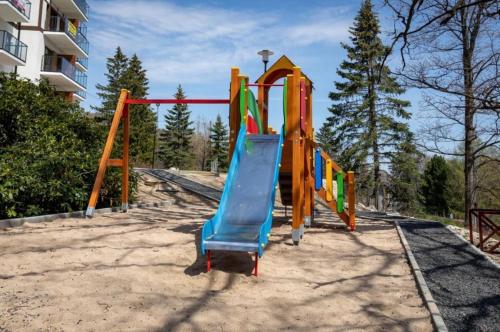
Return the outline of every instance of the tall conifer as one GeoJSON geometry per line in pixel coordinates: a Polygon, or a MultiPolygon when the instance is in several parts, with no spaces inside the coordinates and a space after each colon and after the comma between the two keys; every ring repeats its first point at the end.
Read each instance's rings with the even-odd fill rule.
{"type": "Polygon", "coordinates": [[[408,127],[403,121],[409,119],[410,115],[404,108],[410,106],[410,102],[396,98],[404,91],[383,61],[389,49],[381,42],[379,22],[370,0],[365,0],[355,19],[354,24],[350,29],[350,44],[341,44],[347,52],[347,59],[342,62],[337,72],[342,81],[335,82],[336,90],[330,93],[329,97],[334,102],[329,110],[331,115],[327,120],[329,126],[333,127],[333,134],[332,145],[338,153],[339,162],[343,167],[352,169],[358,172],[358,182],[360,186],[370,187],[371,197],[375,199],[375,206],[379,209],[379,194],[381,190],[381,180],[380,176],[381,164],[389,162],[390,153],[397,147],[409,131],[408,127]],[[360,171],[368,166],[371,175],[360,171]]]}
{"type": "MultiPolygon", "coordinates": [[[[183,169],[189,168],[192,166],[193,156],[191,140],[194,130],[192,127],[193,122],[190,119],[190,112],[186,104],[175,104],[168,112],[165,116],[165,129],[160,136],[161,145],[160,154],[160,158],[163,162],[165,167],[169,168],[172,167],[183,169]]],[[[174,96],[175,99],[185,99],[186,96],[180,84],[174,96]]]]}
{"type": "Polygon", "coordinates": [[[219,170],[227,170],[228,166],[228,130],[226,125],[222,121],[220,114],[218,114],[216,120],[210,129],[210,137],[211,151],[210,155],[212,161],[217,159],[218,163],[219,170]]]}

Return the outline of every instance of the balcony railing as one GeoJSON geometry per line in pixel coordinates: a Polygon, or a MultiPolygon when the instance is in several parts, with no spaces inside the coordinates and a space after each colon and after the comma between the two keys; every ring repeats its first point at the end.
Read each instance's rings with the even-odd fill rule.
{"type": "Polygon", "coordinates": [[[78,70],[72,63],[65,58],[61,56],[55,55],[45,55],[42,61],[42,66],[41,70],[45,72],[58,72],[63,74],[72,80],[80,85],[85,88],[87,87],[87,75],[78,70]]]}
{"type": "Polygon", "coordinates": [[[88,58],[76,58],[76,62],[77,62],[83,66],[84,68],[88,69],[88,58]]]}
{"type": "Polygon", "coordinates": [[[89,6],[85,0],[74,0],[76,4],[83,13],[84,15],[88,17],[89,7],[89,6]]]}
{"type": "Polygon", "coordinates": [[[31,2],[27,0],[5,0],[10,3],[17,9],[25,16],[29,19],[30,18],[31,6],[31,2]]]}
{"type": "Polygon", "coordinates": [[[87,39],[69,19],[59,16],[51,16],[50,22],[49,31],[56,32],[63,32],[76,42],[77,45],[87,54],[89,49],[89,44],[87,39]]]}
{"type": "Polygon", "coordinates": [[[87,32],[88,28],[86,23],[82,21],[80,21],[79,24],[78,30],[82,35],[86,37],[87,36],[87,32]]]}
{"type": "Polygon", "coordinates": [[[27,45],[16,39],[13,35],[6,31],[0,29],[0,49],[4,50],[15,57],[24,62],[26,62],[27,45]]]}
{"type": "Polygon", "coordinates": [[[86,91],[78,91],[74,93],[84,99],[86,99],[87,94],[86,91]]]}

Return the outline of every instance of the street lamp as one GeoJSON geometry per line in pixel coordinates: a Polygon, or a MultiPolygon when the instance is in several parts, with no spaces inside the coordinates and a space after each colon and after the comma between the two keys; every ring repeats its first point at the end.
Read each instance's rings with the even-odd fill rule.
{"type": "Polygon", "coordinates": [[[257,54],[262,56],[262,60],[264,64],[264,72],[268,71],[267,70],[267,64],[269,60],[269,56],[273,55],[274,53],[272,51],[265,49],[263,50],[258,52],[257,54]]]}

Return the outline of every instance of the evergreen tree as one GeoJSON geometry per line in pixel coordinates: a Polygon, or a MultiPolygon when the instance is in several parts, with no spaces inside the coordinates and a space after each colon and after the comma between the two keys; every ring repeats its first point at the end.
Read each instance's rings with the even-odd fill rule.
{"type": "Polygon", "coordinates": [[[379,208],[378,203],[379,188],[381,184],[380,173],[380,165],[389,161],[390,154],[406,136],[409,131],[408,126],[401,121],[410,119],[410,114],[404,108],[410,106],[410,102],[396,98],[405,91],[391,74],[389,68],[382,63],[389,49],[381,42],[379,23],[377,16],[373,11],[371,0],[365,0],[355,19],[354,25],[350,30],[352,45],[342,44],[343,48],[347,51],[347,59],[342,62],[337,73],[343,80],[335,83],[336,91],[330,93],[329,97],[334,102],[330,109],[331,116],[327,119],[328,125],[334,128],[333,132],[332,147],[339,153],[338,161],[343,167],[352,169],[358,173],[358,182],[360,186],[370,187],[371,196],[375,197],[376,207],[379,208]],[[360,171],[371,163],[369,174],[360,171]]]}
{"type": "MultiPolygon", "coordinates": [[[[192,164],[193,156],[191,144],[191,140],[194,130],[191,126],[193,122],[190,119],[190,112],[186,104],[175,104],[168,112],[165,116],[165,129],[160,136],[161,146],[159,158],[164,162],[166,168],[175,167],[181,169],[189,168],[192,164]]],[[[180,84],[174,96],[175,99],[185,99],[186,97],[180,84]]]]}
{"type": "Polygon", "coordinates": [[[442,156],[434,155],[427,163],[424,171],[422,191],[424,206],[427,212],[443,216],[449,215],[449,192],[450,170],[446,161],[442,156]]]}
{"type": "Polygon", "coordinates": [[[106,66],[108,71],[105,75],[107,81],[106,85],[97,84],[96,87],[98,91],[97,94],[101,100],[101,106],[91,106],[97,113],[96,119],[100,122],[107,124],[111,121],[119,96],[121,88],[127,88],[124,81],[124,75],[128,68],[129,63],[126,55],[122,51],[118,46],[113,57],[107,58],[107,62],[106,66]]]}
{"type": "Polygon", "coordinates": [[[210,138],[211,150],[210,152],[211,160],[218,160],[218,166],[220,170],[227,170],[228,166],[228,130],[226,125],[222,121],[220,114],[218,114],[216,120],[210,129],[210,138]]]}
{"type": "Polygon", "coordinates": [[[333,148],[332,144],[334,137],[333,130],[332,132],[332,127],[326,122],[325,121],[320,129],[316,135],[316,139],[318,142],[321,148],[328,154],[336,159],[335,152],[333,148]]]}
{"type": "MultiPolygon", "coordinates": [[[[149,105],[130,105],[130,119],[131,123],[130,134],[130,157],[135,164],[151,164],[153,156],[152,148],[154,143],[154,139],[156,123],[156,116],[149,105]]],[[[127,68],[123,75],[122,79],[126,88],[130,91],[130,97],[137,99],[142,99],[147,97],[149,88],[149,82],[145,71],[142,67],[142,63],[135,53],[130,60],[127,68]]]]}
{"type": "MultiPolygon", "coordinates": [[[[98,94],[101,100],[101,105],[97,107],[92,107],[97,113],[96,120],[102,124],[102,136],[107,135],[112,118],[116,108],[121,89],[126,89],[130,91],[131,97],[140,99],[147,97],[149,83],[145,71],[139,58],[134,54],[130,60],[127,57],[122,51],[120,47],[118,47],[113,57],[107,59],[107,67],[108,71],[105,75],[107,79],[107,85],[97,84],[98,94]]],[[[152,150],[156,118],[149,105],[134,105],[130,107],[131,120],[130,143],[130,158],[132,163],[137,165],[146,164],[150,164],[152,159],[152,150]]],[[[122,140],[122,131],[119,129],[113,151],[113,156],[121,156],[122,140]]]]}
{"type": "Polygon", "coordinates": [[[390,162],[391,175],[390,190],[393,200],[398,211],[405,212],[416,212],[420,209],[419,202],[420,177],[419,168],[419,163],[420,155],[413,141],[413,135],[410,134],[397,148],[395,152],[391,155],[390,162]]]}

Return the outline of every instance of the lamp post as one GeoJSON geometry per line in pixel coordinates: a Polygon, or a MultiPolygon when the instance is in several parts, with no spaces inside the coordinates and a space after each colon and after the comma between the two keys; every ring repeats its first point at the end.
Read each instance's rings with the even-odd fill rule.
{"type": "Polygon", "coordinates": [[[269,56],[270,56],[274,54],[272,51],[266,49],[259,51],[257,54],[262,56],[262,60],[264,64],[264,72],[268,71],[267,70],[267,64],[269,60],[269,56]]]}

